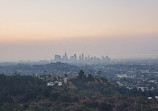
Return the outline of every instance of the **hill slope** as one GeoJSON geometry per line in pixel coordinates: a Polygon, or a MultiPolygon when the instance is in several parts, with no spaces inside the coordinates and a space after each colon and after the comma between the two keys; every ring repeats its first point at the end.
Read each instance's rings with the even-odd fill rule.
{"type": "Polygon", "coordinates": [[[156,100],[148,100],[142,96],[141,96],[140,92],[136,91],[134,92],[130,91],[127,89],[118,87],[116,84],[109,83],[106,79],[102,78],[98,78],[82,77],[79,76],[75,78],[70,79],[67,84],[65,84],[60,87],[59,86],[49,87],[46,84],[48,83],[44,80],[42,80],[37,77],[29,76],[11,75],[13,76],[0,75],[0,111],[117,111],[154,111],[158,110],[157,105],[158,107],[158,101],[156,100]]]}

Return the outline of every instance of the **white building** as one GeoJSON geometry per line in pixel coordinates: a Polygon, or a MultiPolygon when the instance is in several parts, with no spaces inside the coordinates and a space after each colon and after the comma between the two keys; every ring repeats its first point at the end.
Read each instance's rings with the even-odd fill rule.
{"type": "Polygon", "coordinates": [[[62,86],[62,82],[58,82],[58,86],[62,86]]]}
{"type": "Polygon", "coordinates": [[[117,74],[117,77],[120,78],[127,78],[127,74],[117,74]]]}
{"type": "Polygon", "coordinates": [[[144,89],[148,89],[145,87],[137,87],[138,91],[139,89],[144,92],[146,90],[144,89]]]}
{"type": "Polygon", "coordinates": [[[150,100],[153,98],[151,97],[146,98],[150,100]]]}
{"type": "Polygon", "coordinates": [[[67,84],[68,77],[67,79],[65,76],[64,81],[64,83],[67,84]]]}
{"type": "Polygon", "coordinates": [[[54,82],[51,82],[47,83],[47,86],[54,86],[56,84],[54,82]]]}
{"type": "Polygon", "coordinates": [[[155,96],[155,99],[158,99],[158,96],[155,96]]]}

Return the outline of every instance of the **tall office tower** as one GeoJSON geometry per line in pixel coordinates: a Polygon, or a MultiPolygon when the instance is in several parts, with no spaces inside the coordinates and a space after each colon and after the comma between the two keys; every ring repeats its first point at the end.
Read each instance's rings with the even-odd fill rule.
{"type": "Polygon", "coordinates": [[[82,52],[82,60],[84,60],[84,54],[82,52]]]}
{"type": "Polygon", "coordinates": [[[88,60],[90,60],[90,55],[88,55],[88,60]]]}
{"type": "Polygon", "coordinates": [[[70,62],[73,63],[74,61],[74,56],[71,56],[70,58],[70,62]]]}
{"type": "Polygon", "coordinates": [[[55,55],[54,58],[54,62],[61,62],[62,60],[61,56],[59,55],[55,55]]]}
{"type": "Polygon", "coordinates": [[[66,51],[64,56],[67,57],[66,51]]]}
{"type": "Polygon", "coordinates": [[[111,57],[107,56],[105,57],[104,58],[104,62],[109,63],[110,63],[110,58],[111,57]]]}
{"type": "Polygon", "coordinates": [[[85,61],[88,61],[88,57],[85,57],[85,61]]]}
{"type": "Polygon", "coordinates": [[[82,59],[81,54],[79,57],[79,60],[81,63],[82,59]]]}
{"type": "Polygon", "coordinates": [[[77,56],[78,55],[74,54],[74,61],[77,61],[77,56]]]}
{"type": "Polygon", "coordinates": [[[68,57],[66,53],[66,51],[62,59],[64,63],[65,62],[68,62],[68,57]]]}

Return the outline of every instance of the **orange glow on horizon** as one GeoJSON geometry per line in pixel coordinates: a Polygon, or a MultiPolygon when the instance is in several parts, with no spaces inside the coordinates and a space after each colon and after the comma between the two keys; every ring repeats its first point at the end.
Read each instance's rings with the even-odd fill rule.
{"type": "Polygon", "coordinates": [[[142,35],[146,36],[147,35],[153,35],[158,36],[158,16],[157,11],[158,9],[157,4],[158,2],[144,1],[145,2],[140,1],[134,2],[136,1],[121,1],[117,2],[111,1],[93,1],[89,0],[85,1],[81,0],[80,2],[74,1],[67,2],[62,0],[62,2],[57,0],[51,1],[40,1],[37,3],[34,1],[20,1],[17,0],[8,2],[4,1],[0,4],[0,12],[1,16],[0,25],[0,42],[8,42],[27,41],[31,41],[54,40],[63,40],[80,38],[84,39],[89,38],[105,37],[106,38],[116,38],[137,36],[142,35]]]}

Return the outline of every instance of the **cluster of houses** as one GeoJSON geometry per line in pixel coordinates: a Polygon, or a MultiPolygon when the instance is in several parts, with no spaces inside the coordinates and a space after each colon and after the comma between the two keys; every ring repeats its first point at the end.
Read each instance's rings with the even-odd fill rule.
{"type": "Polygon", "coordinates": [[[120,79],[123,78],[133,78],[133,80],[136,76],[137,75],[132,75],[130,76],[126,74],[118,74],[116,75],[118,79],[119,77],[120,79]]]}
{"type": "Polygon", "coordinates": [[[48,86],[53,86],[57,85],[58,86],[62,86],[63,84],[67,84],[68,80],[68,78],[66,77],[62,78],[58,78],[57,76],[56,80],[54,79],[48,82],[47,85],[48,86]]]}

